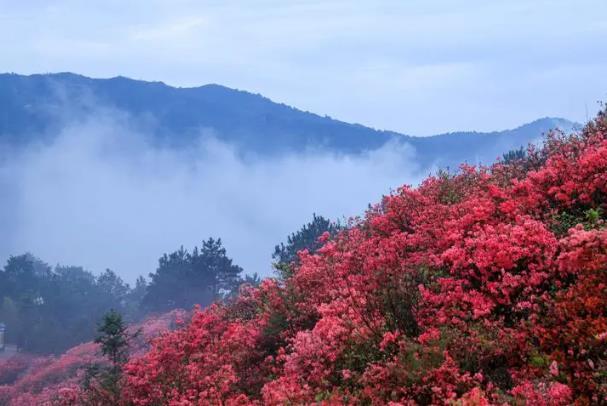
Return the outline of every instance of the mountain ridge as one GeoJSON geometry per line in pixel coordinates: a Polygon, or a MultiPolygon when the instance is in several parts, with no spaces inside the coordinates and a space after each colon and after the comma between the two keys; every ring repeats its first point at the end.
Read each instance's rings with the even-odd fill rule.
{"type": "Polygon", "coordinates": [[[61,73],[22,75],[14,73],[0,74],[0,102],[4,109],[0,113],[0,140],[16,143],[27,142],[32,135],[55,133],[65,124],[64,110],[79,115],[92,111],[98,105],[109,106],[137,118],[151,119],[156,124],[147,129],[155,139],[170,145],[186,146],[199,136],[202,129],[212,129],[223,140],[238,147],[243,151],[264,155],[306,150],[310,148],[326,150],[337,153],[356,154],[380,148],[389,142],[408,143],[414,148],[422,165],[456,166],[461,162],[476,162],[489,163],[505,152],[537,141],[544,132],[558,126],[569,132],[578,124],[559,117],[544,117],[511,129],[491,132],[459,131],[421,137],[369,127],[358,123],[349,123],[274,101],[262,95],[213,83],[195,87],[174,87],[159,81],[142,81],[119,76],[111,78],[97,79],[69,72],[61,73]]]}

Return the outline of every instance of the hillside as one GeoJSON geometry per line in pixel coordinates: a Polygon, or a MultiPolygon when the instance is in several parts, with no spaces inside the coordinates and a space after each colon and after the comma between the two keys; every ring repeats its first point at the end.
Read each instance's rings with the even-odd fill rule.
{"type": "MultiPolygon", "coordinates": [[[[385,404],[400,405],[451,404],[474,405],[530,404],[534,405],[603,404],[607,401],[607,272],[607,116],[603,112],[580,133],[570,137],[554,135],[547,139],[543,148],[522,159],[496,164],[487,169],[466,168],[461,174],[429,177],[417,188],[403,187],[368,210],[365,217],[332,238],[327,232],[320,240],[324,245],[314,255],[301,250],[298,261],[292,263],[292,277],[264,280],[258,288],[244,288],[236,299],[196,311],[188,324],[155,340],[146,354],[133,356],[122,369],[121,400],[125,405],[188,404],[264,405],[305,404],[385,404]]],[[[86,404],[91,392],[76,385],[78,373],[71,369],[66,375],[65,388],[52,379],[49,392],[37,387],[27,396],[51,399],[62,405],[86,404]]],[[[39,384],[45,380],[25,374],[14,385],[34,379],[39,384]]],[[[3,392],[12,406],[13,387],[10,382],[3,392]]]]}
{"type": "MultiPolygon", "coordinates": [[[[7,359],[0,358],[0,405],[36,405],[73,404],[76,400],[84,377],[88,368],[105,365],[107,361],[101,356],[98,345],[92,342],[87,342],[82,344],[75,346],[59,356],[34,356],[30,354],[18,353],[14,356],[7,359]]],[[[143,354],[147,349],[150,341],[161,334],[174,329],[177,322],[187,316],[186,312],[175,310],[161,315],[151,316],[137,324],[129,327],[133,331],[139,331],[139,335],[131,345],[132,354],[143,354]]]]}
{"type": "Polygon", "coordinates": [[[94,79],[70,73],[24,76],[13,74],[0,74],[0,140],[10,144],[26,144],[30,141],[52,137],[70,120],[76,120],[102,107],[112,109],[127,115],[157,142],[174,146],[187,146],[203,131],[210,131],[221,140],[237,146],[243,152],[265,155],[310,149],[322,149],[338,153],[358,153],[379,148],[389,142],[406,142],[415,148],[420,165],[457,166],[460,162],[490,163],[503,153],[535,141],[544,133],[558,126],[568,132],[575,124],[560,118],[543,118],[515,129],[489,133],[464,132],[445,134],[429,137],[415,137],[343,122],[276,103],[262,96],[213,84],[194,88],[175,88],[159,82],[144,82],[121,77],[106,79],[94,79]]]}
{"type": "Polygon", "coordinates": [[[291,277],[281,280],[266,279],[258,289],[244,290],[235,302],[198,312],[187,327],[159,339],[145,356],[126,364],[123,397],[134,404],[179,404],[200,401],[219,404],[397,404],[531,404],[536,405],[603,404],[607,399],[607,314],[607,227],[607,116],[602,114],[575,137],[550,136],[543,149],[523,159],[495,165],[488,170],[468,168],[456,176],[442,175],[426,179],[418,189],[404,187],[369,210],[364,219],[333,238],[323,235],[324,246],[313,255],[303,251],[291,277]]]}

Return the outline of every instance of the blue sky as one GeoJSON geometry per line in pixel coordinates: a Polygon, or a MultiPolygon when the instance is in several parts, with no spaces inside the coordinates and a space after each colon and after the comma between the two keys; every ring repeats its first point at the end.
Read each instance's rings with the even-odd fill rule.
{"type": "Polygon", "coordinates": [[[455,0],[347,1],[281,1],[95,0],[22,1],[0,0],[0,71],[23,73],[70,71],[95,77],[126,76],[184,86],[217,83],[266,95],[275,100],[343,120],[418,135],[458,130],[489,130],[510,128],[542,116],[560,116],[583,122],[597,110],[599,100],[607,100],[607,0],[520,0],[498,1],[455,0]]]}

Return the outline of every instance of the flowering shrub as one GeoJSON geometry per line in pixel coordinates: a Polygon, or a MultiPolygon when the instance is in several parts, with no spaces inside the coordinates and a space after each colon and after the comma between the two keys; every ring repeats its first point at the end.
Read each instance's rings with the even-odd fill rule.
{"type": "Polygon", "coordinates": [[[140,405],[171,404],[302,404],[318,402],[328,404],[446,404],[454,402],[479,405],[513,403],[542,404],[607,403],[607,230],[603,219],[607,204],[607,120],[603,113],[579,134],[569,138],[557,133],[549,135],[543,149],[529,150],[527,158],[478,169],[464,166],[458,175],[441,174],[428,179],[415,189],[404,187],[386,198],[346,230],[333,237],[323,236],[324,245],[314,255],[302,250],[292,276],[284,280],[266,280],[257,288],[246,288],[234,302],[196,311],[189,325],[156,338],[150,351],[127,364],[124,391],[125,403],[140,405]]]}
{"type": "MultiPolygon", "coordinates": [[[[0,405],[78,405],[83,403],[82,383],[85,379],[88,368],[97,364],[102,364],[106,361],[100,356],[97,344],[90,342],[75,347],[58,357],[36,357],[24,355],[19,355],[0,362],[0,377],[5,385],[0,387],[0,405]]],[[[185,312],[181,311],[175,311],[156,317],[150,317],[139,325],[133,326],[133,329],[141,329],[142,334],[133,351],[134,354],[141,354],[145,352],[148,340],[169,329],[174,323],[176,319],[183,319],[185,312]]]]}
{"type": "Polygon", "coordinates": [[[27,356],[23,355],[16,355],[4,360],[0,360],[0,385],[6,385],[11,384],[17,380],[17,378],[25,372],[31,362],[31,358],[27,356]]]}
{"type": "MultiPolygon", "coordinates": [[[[264,280],[257,288],[246,287],[231,302],[214,305],[204,310],[195,309],[190,322],[154,338],[148,351],[139,351],[125,366],[122,385],[124,405],[174,405],[219,404],[231,405],[338,404],[406,405],[419,404],[528,404],[532,405],[597,404],[607,403],[607,227],[607,117],[602,113],[580,133],[569,138],[557,133],[549,135],[543,149],[529,150],[527,158],[498,163],[487,169],[464,166],[458,175],[442,173],[423,182],[418,188],[402,187],[338,234],[321,236],[322,247],[312,254],[302,250],[289,278],[264,280]]],[[[40,372],[28,373],[11,387],[26,382],[37,390],[23,395],[19,404],[39,404],[27,396],[44,396],[60,404],[78,403],[77,372],[70,373],[59,388],[37,386],[36,382],[59,382],[52,366],[60,361],[65,371],[71,365],[68,351],[65,360],[46,361],[40,372]]]]}

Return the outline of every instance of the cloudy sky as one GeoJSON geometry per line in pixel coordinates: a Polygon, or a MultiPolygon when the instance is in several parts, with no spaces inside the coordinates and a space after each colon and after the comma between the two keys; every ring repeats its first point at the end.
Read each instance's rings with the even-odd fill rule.
{"type": "MultiPolygon", "coordinates": [[[[544,116],[558,116],[582,122],[596,112],[599,100],[607,100],[607,0],[533,0],[479,1],[475,0],[323,1],[86,0],[0,0],[0,72],[35,73],[70,71],[94,77],[125,76],[183,86],[216,83],[261,94],[296,107],[351,122],[418,135],[460,130],[494,130],[511,128],[544,116]]],[[[429,170],[418,167],[414,150],[389,146],[356,157],[307,152],[244,163],[230,145],[208,140],[190,148],[196,157],[189,160],[179,152],[152,148],[130,122],[124,122],[121,115],[101,111],[79,118],[61,130],[54,142],[7,155],[0,163],[0,197],[0,264],[10,255],[29,251],[52,264],[79,264],[98,273],[108,266],[130,281],[153,270],[159,255],[183,245],[190,248],[208,237],[222,237],[230,255],[248,271],[270,276],[273,246],[312,218],[313,212],[334,219],[362,214],[367,206],[401,184],[416,184],[429,170]]]]}
{"type": "Polygon", "coordinates": [[[113,0],[95,1],[59,0],[0,1],[0,71],[23,73],[70,71],[96,77],[126,76],[184,86],[217,83],[266,95],[275,100],[340,119],[417,135],[457,130],[489,130],[510,128],[542,116],[559,116],[582,122],[597,110],[599,100],[607,100],[607,0],[536,0],[482,1],[473,0],[321,1],[247,0],[243,1],[163,0],[113,0]]]}

